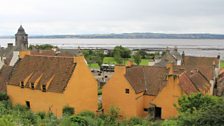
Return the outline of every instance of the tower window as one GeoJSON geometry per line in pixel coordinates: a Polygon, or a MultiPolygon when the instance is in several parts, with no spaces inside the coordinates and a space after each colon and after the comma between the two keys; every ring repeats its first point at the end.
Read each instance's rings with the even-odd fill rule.
{"type": "Polygon", "coordinates": [[[20,84],[21,88],[24,88],[24,82],[22,80],[20,84]]]}
{"type": "Polygon", "coordinates": [[[129,92],[129,89],[125,89],[125,93],[128,94],[129,94],[130,90],[129,92]]]}
{"type": "Polygon", "coordinates": [[[34,89],[34,83],[31,83],[31,88],[34,89]]]}
{"type": "Polygon", "coordinates": [[[45,92],[46,92],[46,85],[42,85],[42,91],[45,92]]]}

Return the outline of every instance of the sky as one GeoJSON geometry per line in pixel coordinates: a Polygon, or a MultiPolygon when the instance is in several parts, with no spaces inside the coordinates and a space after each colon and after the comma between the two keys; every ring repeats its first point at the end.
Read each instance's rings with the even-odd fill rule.
{"type": "Polygon", "coordinates": [[[96,34],[119,33],[144,32],[165,33],[209,33],[224,34],[224,0],[0,0],[0,36],[7,35],[14,35],[21,24],[22,24],[28,34],[33,35],[67,34],[96,34]]]}

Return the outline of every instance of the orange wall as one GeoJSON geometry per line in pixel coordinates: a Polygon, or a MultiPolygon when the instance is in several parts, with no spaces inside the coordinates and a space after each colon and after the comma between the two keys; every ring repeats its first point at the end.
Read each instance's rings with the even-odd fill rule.
{"type": "Polygon", "coordinates": [[[115,72],[109,81],[104,85],[102,95],[102,101],[104,110],[106,113],[109,112],[109,111],[112,106],[117,107],[120,109],[120,115],[127,118],[136,116],[143,117],[147,116],[148,112],[144,112],[144,108],[148,108],[149,107],[149,103],[156,97],[152,96],[145,96],[143,92],[136,94],[134,89],[132,88],[130,84],[126,79],[124,75],[126,70],[125,66],[116,66],[115,68],[115,72]],[[125,89],[129,89],[131,93],[127,94],[125,93],[125,89]]]}
{"type": "Polygon", "coordinates": [[[75,57],[74,60],[77,64],[77,65],[72,75],[64,92],[63,93],[43,92],[39,90],[34,90],[27,88],[23,89],[17,86],[9,85],[7,85],[7,92],[13,104],[20,104],[25,105],[25,101],[30,101],[31,109],[32,111],[37,112],[43,112],[41,111],[48,112],[50,107],[52,109],[51,110],[55,115],[60,116],[62,115],[62,110],[65,105],[68,105],[75,108],[75,112],[78,113],[81,111],[88,110],[95,112],[96,112],[97,108],[98,108],[97,99],[97,83],[84,60],[84,56],[78,56],[80,57],[75,57]]]}
{"type": "Polygon", "coordinates": [[[19,104],[24,105],[26,105],[25,101],[30,101],[31,110],[35,112],[49,112],[49,108],[56,116],[58,116],[62,115],[62,107],[66,105],[66,101],[64,99],[64,95],[59,93],[45,92],[43,92],[39,90],[34,90],[26,88],[23,88],[23,89],[17,86],[9,85],[7,85],[7,94],[8,94],[13,105],[19,104]]]}
{"type": "Polygon", "coordinates": [[[70,104],[75,106],[76,110],[76,112],[79,112],[85,110],[89,110],[95,112],[97,111],[98,107],[98,84],[96,80],[93,75],[89,69],[83,56],[80,56],[75,58],[75,62],[78,62],[74,72],[66,88],[64,94],[65,92],[66,99],[70,106],[70,104]]]}
{"type": "Polygon", "coordinates": [[[125,66],[116,66],[115,68],[115,72],[112,76],[110,80],[103,86],[102,93],[102,100],[103,108],[106,113],[109,112],[109,111],[112,106],[114,107],[118,107],[120,110],[120,114],[125,117],[128,117],[137,116],[137,109],[136,105],[137,105],[136,99],[136,95],[134,90],[124,76],[125,70],[125,66]],[[128,94],[124,93],[126,88],[130,90],[130,93],[128,94]]]}
{"type": "Polygon", "coordinates": [[[175,109],[174,104],[177,104],[178,98],[183,95],[183,93],[181,89],[178,84],[179,82],[178,78],[174,79],[173,76],[169,76],[171,77],[168,77],[168,81],[166,86],[162,89],[158,95],[153,101],[152,103],[156,105],[157,107],[161,107],[162,109],[162,113],[161,118],[164,119],[165,119],[177,116],[178,113],[177,112],[176,107],[175,109]]]}

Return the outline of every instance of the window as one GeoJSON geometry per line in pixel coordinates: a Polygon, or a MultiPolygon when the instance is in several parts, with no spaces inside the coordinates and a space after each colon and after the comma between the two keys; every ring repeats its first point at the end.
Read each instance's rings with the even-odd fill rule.
{"type": "Polygon", "coordinates": [[[42,85],[42,91],[45,92],[46,92],[46,85],[42,85]]]}
{"type": "Polygon", "coordinates": [[[128,94],[129,94],[129,89],[125,89],[125,93],[128,94]]]}
{"type": "Polygon", "coordinates": [[[30,101],[26,101],[26,106],[29,110],[30,108],[30,101]]]}
{"type": "Polygon", "coordinates": [[[34,83],[31,83],[31,88],[34,89],[34,83]]]}
{"type": "Polygon", "coordinates": [[[144,111],[147,112],[150,110],[148,108],[144,108],[144,111]]]}
{"type": "Polygon", "coordinates": [[[24,88],[24,82],[22,80],[20,84],[21,88],[24,88]]]}

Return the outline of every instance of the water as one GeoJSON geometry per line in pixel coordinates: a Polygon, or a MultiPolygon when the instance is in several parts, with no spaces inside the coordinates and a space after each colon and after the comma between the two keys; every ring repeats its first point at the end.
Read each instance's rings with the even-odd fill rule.
{"type": "MultiPolygon", "coordinates": [[[[186,56],[187,55],[204,56],[215,56],[220,55],[223,60],[224,58],[224,40],[218,39],[166,39],[73,39],[68,38],[64,39],[29,39],[29,44],[51,44],[57,46],[61,48],[75,48],[79,47],[84,48],[106,48],[110,49],[114,47],[115,46],[120,45],[131,48],[131,49],[142,48],[154,49],[158,49],[177,46],[178,47],[180,52],[185,51],[186,56]]],[[[14,43],[15,39],[0,39],[0,44],[2,47],[6,47],[8,42],[9,43],[14,43]]]]}

